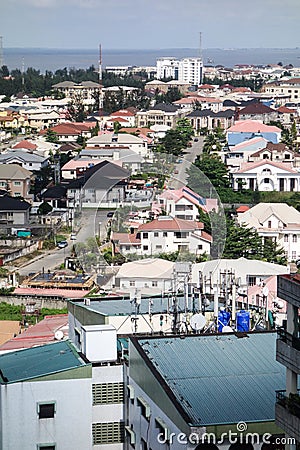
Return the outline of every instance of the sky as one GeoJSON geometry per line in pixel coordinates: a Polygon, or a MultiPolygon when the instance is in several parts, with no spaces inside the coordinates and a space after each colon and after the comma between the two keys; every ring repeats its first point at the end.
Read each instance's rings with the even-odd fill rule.
{"type": "Polygon", "coordinates": [[[20,48],[33,47],[37,48],[86,49],[98,48],[99,44],[108,49],[154,49],[177,48],[198,48],[200,40],[199,33],[202,32],[202,48],[291,48],[300,47],[300,34],[298,30],[300,19],[300,0],[295,0],[0,0],[0,34],[3,38],[3,48],[15,47],[20,48]]]}

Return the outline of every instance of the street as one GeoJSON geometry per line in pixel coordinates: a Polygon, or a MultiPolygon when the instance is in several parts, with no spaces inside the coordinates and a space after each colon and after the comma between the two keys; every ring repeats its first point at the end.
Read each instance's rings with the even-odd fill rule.
{"type": "Polygon", "coordinates": [[[197,142],[193,141],[192,146],[187,149],[186,152],[182,158],[182,162],[176,164],[175,170],[178,170],[178,173],[171,176],[168,184],[169,188],[178,189],[185,185],[186,185],[188,177],[187,170],[195,160],[197,156],[201,154],[203,149],[204,137],[199,137],[197,142]]]}
{"type": "Polygon", "coordinates": [[[62,249],[53,249],[43,256],[37,257],[33,262],[17,269],[18,273],[22,276],[27,276],[31,273],[40,271],[44,269],[45,271],[52,270],[56,267],[60,266],[64,261],[66,257],[70,256],[73,245],[77,242],[85,242],[90,237],[95,237],[100,235],[102,239],[106,236],[107,212],[106,210],[87,210],[83,210],[80,220],[79,230],[74,241],[68,239],[68,246],[62,249]]]}

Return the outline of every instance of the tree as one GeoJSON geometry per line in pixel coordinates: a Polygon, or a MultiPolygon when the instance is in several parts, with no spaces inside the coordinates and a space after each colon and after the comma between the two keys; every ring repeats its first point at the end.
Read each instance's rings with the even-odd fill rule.
{"type": "Polygon", "coordinates": [[[46,137],[45,138],[46,142],[54,143],[58,143],[59,141],[58,137],[56,132],[55,132],[50,128],[48,128],[46,133],[46,137]]]}
{"type": "Polygon", "coordinates": [[[87,115],[87,113],[84,108],[83,99],[81,95],[76,95],[69,103],[67,109],[67,113],[66,115],[69,120],[77,122],[82,122],[86,119],[87,115]]]}
{"type": "Polygon", "coordinates": [[[218,138],[212,133],[211,133],[207,135],[204,141],[203,152],[209,154],[214,152],[218,152],[222,150],[222,146],[218,138]]]}
{"type": "Polygon", "coordinates": [[[52,211],[52,209],[53,209],[51,205],[50,205],[45,201],[39,206],[38,210],[38,214],[41,215],[45,215],[52,211]]]}

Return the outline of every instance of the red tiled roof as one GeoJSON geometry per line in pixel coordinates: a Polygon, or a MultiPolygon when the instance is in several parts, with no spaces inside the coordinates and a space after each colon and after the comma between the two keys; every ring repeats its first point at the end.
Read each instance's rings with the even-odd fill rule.
{"type": "Polygon", "coordinates": [[[281,106],[276,110],[282,113],[295,114],[295,110],[293,110],[289,108],[288,108],[285,106],[281,106]]]}
{"type": "Polygon", "coordinates": [[[40,322],[30,327],[25,331],[14,338],[10,340],[5,343],[0,347],[1,351],[7,351],[16,349],[28,348],[39,345],[43,345],[55,341],[55,332],[59,330],[63,332],[64,337],[68,337],[68,314],[61,314],[59,315],[47,316],[40,322]]]}
{"type": "Polygon", "coordinates": [[[256,120],[242,120],[238,121],[226,131],[231,132],[249,132],[253,133],[266,132],[270,132],[281,133],[281,129],[275,126],[272,126],[266,125],[260,121],[256,120]]]}
{"type": "Polygon", "coordinates": [[[29,150],[33,150],[37,149],[37,145],[27,140],[23,140],[21,141],[12,147],[13,149],[24,148],[29,150]]]}
{"type": "Polygon", "coordinates": [[[122,233],[116,233],[116,232],[112,234],[112,236],[111,240],[115,242],[119,245],[139,245],[141,244],[141,240],[136,238],[136,235],[134,234],[122,233]]]}
{"type": "Polygon", "coordinates": [[[43,296],[49,296],[67,298],[81,298],[87,295],[88,291],[86,290],[61,289],[49,288],[27,288],[19,287],[15,289],[14,293],[21,295],[36,296],[42,295],[43,296]]]}
{"type": "Polygon", "coordinates": [[[127,109],[123,110],[119,110],[115,112],[112,113],[111,116],[118,116],[125,117],[123,116],[134,117],[135,115],[135,114],[127,109]]]}
{"type": "Polygon", "coordinates": [[[180,231],[189,231],[187,230],[193,231],[197,229],[203,229],[204,227],[203,223],[200,222],[183,220],[184,219],[164,218],[163,216],[160,218],[152,221],[141,225],[138,229],[138,231],[152,231],[157,230],[180,231]]]}
{"type": "Polygon", "coordinates": [[[277,109],[277,111],[267,106],[260,102],[254,102],[256,103],[252,103],[241,109],[239,113],[242,115],[245,114],[270,114],[278,111],[277,109]]]}
{"type": "Polygon", "coordinates": [[[249,206],[245,205],[242,205],[236,209],[237,214],[238,213],[242,213],[249,210],[250,209],[249,206]]]}

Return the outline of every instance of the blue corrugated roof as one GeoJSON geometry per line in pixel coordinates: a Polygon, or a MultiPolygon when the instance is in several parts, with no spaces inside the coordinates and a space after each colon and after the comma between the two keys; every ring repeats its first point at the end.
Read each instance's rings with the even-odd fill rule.
{"type": "Polygon", "coordinates": [[[72,369],[87,365],[80,357],[71,343],[67,341],[61,341],[59,342],[8,353],[0,355],[0,383],[2,384],[18,382],[72,369]]]}
{"type": "Polygon", "coordinates": [[[238,337],[234,334],[226,335],[189,336],[185,338],[173,338],[139,339],[139,343],[152,363],[165,380],[177,399],[191,419],[191,423],[195,425],[211,425],[237,423],[241,421],[248,422],[273,421],[275,417],[275,390],[285,390],[285,368],[277,362],[275,357],[276,339],[276,333],[249,333],[247,337],[238,337]]]}

